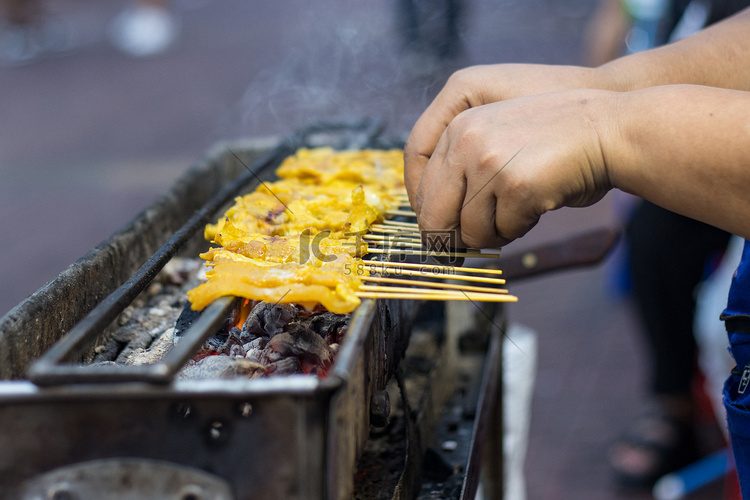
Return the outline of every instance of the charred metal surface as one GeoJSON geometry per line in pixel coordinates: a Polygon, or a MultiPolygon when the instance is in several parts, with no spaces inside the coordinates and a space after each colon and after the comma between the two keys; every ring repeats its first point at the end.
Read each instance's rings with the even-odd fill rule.
{"type": "Polygon", "coordinates": [[[490,342],[474,350],[458,350],[460,338],[477,328],[484,313],[477,310],[463,309],[457,321],[439,314],[434,310],[423,310],[410,336],[410,344],[396,376],[398,386],[392,381],[389,385],[393,407],[386,427],[372,429],[370,438],[358,464],[354,499],[359,500],[400,500],[404,499],[435,500],[474,498],[481,476],[485,499],[502,499],[502,418],[495,411],[501,405],[500,376],[501,361],[500,350],[505,322],[503,310],[500,306],[491,319],[496,326],[488,334],[490,342]],[[425,322],[424,317],[442,317],[443,321],[425,322]]]}
{"type": "Polygon", "coordinates": [[[261,498],[321,498],[322,474],[312,474],[311,466],[322,458],[325,428],[312,424],[321,411],[319,398],[311,397],[315,392],[301,382],[295,391],[264,394],[242,384],[222,381],[222,386],[194,383],[187,387],[181,384],[162,390],[127,388],[84,391],[76,395],[67,391],[39,391],[19,381],[15,397],[6,393],[0,408],[0,419],[3,423],[0,446],[4,451],[0,460],[0,483],[4,485],[0,498],[16,498],[19,490],[40,475],[72,464],[117,458],[158,460],[176,465],[195,468],[216,476],[227,482],[238,499],[261,498]],[[305,398],[296,391],[310,393],[305,398]]]}

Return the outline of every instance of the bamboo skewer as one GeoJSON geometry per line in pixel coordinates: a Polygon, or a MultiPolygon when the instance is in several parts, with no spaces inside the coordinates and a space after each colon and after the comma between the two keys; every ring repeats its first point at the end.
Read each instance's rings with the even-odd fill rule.
{"type": "MultiPolygon", "coordinates": [[[[432,251],[424,247],[424,241],[420,238],[403,235],[403,236],[396,233],[392,236],[388,236],[369,233],[362,236],[363,239],[376,242],[372,244],[378,245],[378,242],[384,242],[387,246],[388,244],[413,243],[418,244],[418,248],[421,248],[425,250],[432,251]]],[[[470,253],[477,253],[481,252],[479,249],[471,248],[460,249],[470,253]]]]}
{"type": "MultiPolygon", "coordinates": [[[[371,292],[405,293],[422,294],[443,294],[451,296],[461,293],[460,291],[445,289],[431,289],[407,287],[390,286],[370,285],[361,285],[358,289],[358,291],[371,292]]],[[[487,293],[485,292],[475,292],[466,290],[466,292],[477,293],[487,293]]]]}
{"type": "Polygon", "coordinates": [[[398,209],[396,210],[388,210],[386,211],[386,215],[397,216],[403,216],[416,217],[416,213],[414,211],[410,210],[402,210],[398,209]]]}
{"type": "Polygon", "coordinates": [[[448,290],[471,291],[475,292],[490,293],[507,294],[509,290],[505,289],[457,284],[439,282],[419,281],[415,280],[372,276],[363,276],[361,280],[377,283],[384,283],[408,285],[416,285],[431,288],[436,288],[448,290]]]}
{"type": "Polygon", "coordinates": [[[461,257],[484,258],[499,258],[500,255],[495,253],[482,253],[460,252],[436,252],[424,250],[404,250],[394,249],[398,251],[393,251],[388,249],[368,248],[368,253],[392,254],[395,255],[416,255],[423,256],[446,257],[461,257]]]}
{"type": "Polygon", "coordinates": [[[424,293],[376,292],[357,292],[357,296],[361,298],[386,299],[401,299],[424,300],[432,300],[447,301],[445,300],[460,301],[489,302],[517,302],[518,298],[514,296],[510,295],[493,294],[461,293],[453,295],[444,294],[424,293]]]}
{"type": "Polygon", "coordinates": [[[383,225],[390,226],[395,226],[411,228],[418,230],[419,228],[418,223],[414,222],[392,221],[394,220],[387,219],[383,221],[383,225]]]}
{"type": "MultiPolygon", "coordinates": [[[[384,237],[380,238],[366,238],[373,241],[368,243],[368,249],[372,246],[379,246],[388,249],[419,249],[428,252],[439,252],[436,250],[431,250],[425,247],[421,240],[387,238],[384,237]]],[[[472,248],[467,248],[465,249],[461,249],[462,251],[472,255],[481,254],[480,250],[472,248]]],[[[443,253],[454,254],[451,250],[443,253]]]]}
{"type": "Polygon", "coordinates": [[[408,236],[421,239],[421,233],[417,231],[409,230],[405,228],[390,227],[386,226],[377,225],[373,225],[372,228],[375,231],[379,233],[390,234],[395,234],[399,235],[408,236]]]}
{"type": "Polygon", "coordinates": [[[418,243],[409,241],[378,241],[367,244],[369,249],[371,245],[377,246],[381,246],[390,249],[419,249],[423,249],[422,243],[418,243]]]}
{"type": "Polygon", "coordinates": [[[397,242],[402,242],[422,243],[422,240],[419,238],[407,236],[401,236],[397,234],[390,236],[369,233],[362,236],[363,239],[370,240],[378,241],[397,242]]]}
{"type": "Polygon", "coordinates": [[[445,274],[454,273],[458,269],[462,272],[476,273],[496,275],[501,275],[503,270],[483,268],[463,267],[448,266],[437,264],[400,263],[385,261],[364,261],[362,265],[389,267],[400,267],[426,270],[433,270],[432,274],[440,274],[433,271],[435,270],[445,272],[445,274]]]}
{"type": "MultiPolygon", "coordinates": [[[[447,279],[494,284],[501,285],[505,284],[507,280],[500,278],[493,278],[480,276],[464,275],[450,274],[452,275],[433,276],[437,278],[439,277],[447,279]]],[[[368,265],[370,272],[377,272],[393,274],[397,274],[405,276],[412,276],[431,277],[423,272],[405,269],[397,269],[389,267],[382,267],[379,269],[368,265]]]]}
{"type": "Polygon", "coordinates": [[[459,296],[463,296],[487,298],[498,297],[507,298],[508,294],[497,294],[481,292],[429,289],[402,287],[367,285],[362,285],[358,291],[361,292],[374,292],[397,293],[410,294],[418,296],[425,295],[441,295],[452,298],[459,296]]]}
{"type": "Polygon", "coordinates": [[[445,252],[431,250],[424,247],[422,243],[418,243],[406,241],[396,241],[388,240],[383,242],[376,241],[368,244],[368,249],[375,247],[383,247],[384,250],[395,250],[392,252],[384,252],[386,253],[401,254],[400,250],[409,250],[418,249],[424,252],[428,252],[427,255],[434,256],[457,256],[467,254],[470,256],[475,257],[485,255],[491,256],[494,254],[481,254],[481,251],[473,248],[460,249],[465,253],[449,251],[445,252]]]}

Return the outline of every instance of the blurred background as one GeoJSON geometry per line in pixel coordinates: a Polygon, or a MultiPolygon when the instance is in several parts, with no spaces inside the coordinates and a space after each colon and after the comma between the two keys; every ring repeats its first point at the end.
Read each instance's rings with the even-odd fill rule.
{"type": "MultiPolygon", "coordinates": [[[[386,121],[389,134],[404,136],[454,69],[474,64],[505,62],[580,64],[584,30],[597,0],[468,0],[460,2],[423,2],[421,37],[415,37],[399,0],[335,0],[262,2],[258,0],[174,0],[165,3],[168,15],[145,17],[145,28],[132,27],[135,3],[124,0],[59,0],[39,2],[34,30],[21,36],[4,20],[0,50],[0,227],[3,240],[0,268],[0,316],[137,215],[217,142],[245,137],[274,137],[319,120],[373,115],[386,121]],[[442,6],[458,7],[453,27],[443,25],[442,6]],[[146,41],[137,42],[138,29],[144,29],[146,41]]],[[[607,448],[639,410],[644,374],[638,331],[627,296],[617,290],[615,265],[610,264],[528,280],[509,287],[521,300],[508,308],[511,319],[539,332],[538,368],[526,472],[530,499],[650,498],[649,494],[614,490],[606,462],[607,448]]],[[[524,240],[512,244],[504,253],[616,223],[617,198],[611,196],[595,207],[550,213],[524,240]]],[[[716,489],[690,498],[721,498],[716,489]]]]}

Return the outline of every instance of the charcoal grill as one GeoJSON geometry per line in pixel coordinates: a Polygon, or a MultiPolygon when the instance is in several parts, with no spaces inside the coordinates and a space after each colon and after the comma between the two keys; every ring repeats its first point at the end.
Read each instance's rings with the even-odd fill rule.
{"type": "MultiPolygon", "coordinates": [[[[310,127],[278,143],[240,142],[217,146],[167,193],[122,230],[111,237],[0,319],[0,499],[137,498],[218,499],[349,498],[352,491],[355,467],[370,430],[372,396],[381,393],[398,368],[408,342],[417,304],[408,301],[364,300],[352,315],[346,339],[327,378],[296,376],[243,380],[174,380],[175,373],[227,317],[233,306],[231,299],[216,301],[161,363],[145,366],[118,368],[86,364],[97,342],[120,312],[147,286],[161,268],[178,253],[193,256],[206,245],[199,231],[238,194],[273,176],[275,167],[298,148],[328,145],[340,148],[391,147],[395,143],[381,139],[379,122],[370,119],[351,123],[310,127]]],[[[474,437],[482,438],[498,405],[499,357],[499,331],[488,352],[474,437]]],[[[462,498],[474,498],[478,477],[481,438],[471,452],[462,498]]]]}

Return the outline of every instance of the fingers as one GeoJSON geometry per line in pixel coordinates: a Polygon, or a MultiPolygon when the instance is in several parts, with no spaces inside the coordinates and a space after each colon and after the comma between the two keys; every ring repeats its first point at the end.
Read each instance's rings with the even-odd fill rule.
{"type": "Polygon", "coordinates": [[[431,190],[434,182],[440,182],[441,175],[451,175],[450,172],[442,173],[446,169],[445,160],[445,153],[448,151],[450,140],[448,133],[443,132],[434,151],[425,164],[421,174],[416,192],[411,201],[412,209],[419,215],[423,208],[425,194],[431,190]]]}
{"type": "Polygon", "coordinates": [[[453,118],[465,110],[471,107],[470,99],[466,96],[464,86],[456,84],[454,75],[417,121],[410,134],[404,149],[404,173],[406,189],[411,203],[414,208],[417,190],[428,162],[433,155],[442,135],[453,118]]]}
{"type": "MultiPolygon", "coordinates": [[[[426,166],[425,175],[420,183],[419,204],[420,210],[416,211],[418,215],[418,223],[424,239],[429,242],[432,236],[442,237],[444,235],[449,235],[456,246],[465,246],[460,238],[461,208],[465,198],[466,183],[462,170],[451,168],[450,164],[444,161],[444,156],[436,151],[426,166]]],[[[438,152],[442,149],[439,145],[438,152]]]]}
{"type": "Polygon", "coordinates": [[[499,247],[521,236],[535,225],[543,213],[565,206],[586,206],[600,199],[609,188],[600,132],[606,128],[596,117],[609,116],[608,100],[613,96],[596,91],[571,91],[520,98],[474,107],[456,115],[439,137],[429,159],[424,162],[420,178],[412,181],[410,196],[422,231],[459,229],[461,243],[478,248],[499,247]]]}
{"type": "Polygon", "coordinates": [[[483,169],[464,169],[453,155],[442,155],[431,158],[425,171],[433,174],[420,186],[422,209],[418,217],[419,227],[426,242],[432,237],[439,239],[447,235],[460,247],[485,248],[500,248],[524,234],[539,221],[536,212],[530,209],[534,204],[522,190],[506,192],[509,185],[515,185],[515,181],[506,182],[507,174],[503,176],[503,166],[509,166],[516,158],[515,154],[505,161],[497,161],[483,169]]]}

